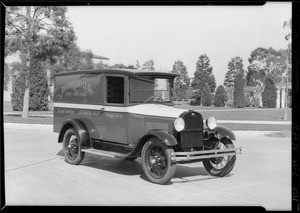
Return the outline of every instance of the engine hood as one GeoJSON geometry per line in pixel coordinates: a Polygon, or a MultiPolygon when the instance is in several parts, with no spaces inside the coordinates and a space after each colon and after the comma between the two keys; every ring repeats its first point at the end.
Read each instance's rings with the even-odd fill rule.
{"type": "Polygon", "coordinates": [[[128,111],[127,112],[129,113],[141,115],[152,116],[162,117],[175,118],[175,119],[179,117],[180,114],[188,110],[184,109],[182,109],[171,107],[173,106],[168,106],[160,104],[141,104],[139,105],[128,107],[128,111]]]}

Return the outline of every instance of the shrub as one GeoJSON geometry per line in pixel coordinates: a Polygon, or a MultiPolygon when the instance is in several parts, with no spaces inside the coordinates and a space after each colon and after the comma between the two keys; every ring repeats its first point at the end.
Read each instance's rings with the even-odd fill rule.
{"type": "MultiPolygon", "coordinates": [[[[32,59],[29,74],[30,89],[29,100],[29,111],[39,111],[48,110],[48,99],[49,91],[47,79],[46,74],[41,64],[38,60],[32,59]]],[[[13,110],[16,111],[23,111],[23,101],[25,89],[25,74],[23,69],[18,76],[14,79],[12,87],[11,101],[13,110]]]]}
{"type": "Polygon", "coordinates": [[[245,106],[244,89],[243,77],[241,73],[239,73],[236,77],[234,87],[234,106],[238,108],[244,108],[245,106]]]}
{"type": "Polygon", "coordinates": [[[253,98],[250,102],[250,107],[253,107],[258,108],[259,106],[259,99],[257,99],[253,98]]]}
{"type": "Polygon", "coordinates": [[[228,100],[226,103],[226,107],[234,107],[233,100],[228,100]]]}
{"type": "Polygon", "coordinates": [[[190,103],[190,105],[194,106],[199,105],[200,105],[200,99],[194,99],[196,100],[191,100],[190,103]]]}
{"type": "Polygon", "coordinates": [[[263,107],[271,108],[275,108],[276,106],[277,93],[277,89],[272,79],[270,78],[266,78],[265,81],[265,86],[264,90],[262,94],[262,101],[263,107]]]}
{"type": "Polygon", "coordinates": [[[209,85],[205,85],[203,88],[201,99],[202,106],[212,106],[212,102],[213,98],[211,92],[210,86],[209,85]]]}
{"type": "Polygon", "coordinates": [[[224,107],[228,98],[227,97],[227,93],[225,89],[222,85],[219,85],[217,89],[216,88],[216,92],[214,98],[214,105],[217,107],[224,107]]]}
{"type": "Polygon", "coordinates": [[[251,105],[250,95],[247,93],[244,94],[245,101],[245,105],[246,107],[250,107],[251,105]]]}

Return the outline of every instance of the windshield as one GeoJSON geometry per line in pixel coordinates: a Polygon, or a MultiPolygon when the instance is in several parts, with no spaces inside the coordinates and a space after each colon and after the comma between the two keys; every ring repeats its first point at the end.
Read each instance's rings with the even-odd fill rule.
{"type": "Polygon", "coordinates": [[[130,101],[133,102],[170,102],[171,100],[171,79],[163,78],[159,78],[147,76],[143,76],[141,77],[131,77],[130,80],[130,101]]]}

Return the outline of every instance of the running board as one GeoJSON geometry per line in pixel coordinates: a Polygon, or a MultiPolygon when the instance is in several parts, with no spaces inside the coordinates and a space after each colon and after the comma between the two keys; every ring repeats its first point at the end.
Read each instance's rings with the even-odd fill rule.
{"type": "Polygon", "coordinates": [[[121,159],[125,159],[126,154],[123,154],[115,152],[108,151],[96,149],[90,148],[88,149],[83,149],[80,151],[84,152],[98,155],[103,156],[111,157],[121,159]]]}

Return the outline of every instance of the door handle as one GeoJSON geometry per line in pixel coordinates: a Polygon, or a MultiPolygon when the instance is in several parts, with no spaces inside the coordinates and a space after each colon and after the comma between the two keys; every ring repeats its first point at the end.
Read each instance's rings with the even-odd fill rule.
{"type": "Polygon", "coordinates": [[[100,109],[100,113],[103,113],[105,110],[105,108],[103,107],[101,108],[100,109]]]}

